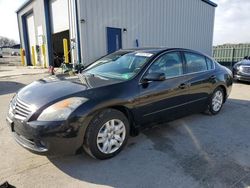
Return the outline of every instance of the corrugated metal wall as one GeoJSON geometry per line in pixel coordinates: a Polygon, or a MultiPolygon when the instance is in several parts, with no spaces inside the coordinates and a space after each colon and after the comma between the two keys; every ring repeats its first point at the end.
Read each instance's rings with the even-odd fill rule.
{"type": "Polygon", "coordinates": [[[80,19],[84,19],[86,22],[80,24],[81,47],[83,59],[83,63],[89,63],[97,58],[106,54],[107,52],[106,31],[106,27],[126,28],[127,32],[122,34],[122,38],[123,48],[130,48],[136,46],[136,39],[139,40],[140,47],[153,46],[180,47],[189,48],[203,52],[212,55],[213,28],[214,26],[214,14],[215,8],[208,4],[200,0],[78,0],[79,6],[80,19]]]}

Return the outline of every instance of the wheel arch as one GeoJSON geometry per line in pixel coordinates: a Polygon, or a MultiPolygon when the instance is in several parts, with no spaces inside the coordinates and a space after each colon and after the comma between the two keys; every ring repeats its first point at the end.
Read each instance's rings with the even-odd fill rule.
{"type": "Polygon", "coordinates": [[[89,125],[96,115],[102,111],[106,109],[114,109],[119,111],[125,115],[129,122],[130,130],[130,136],[137,136],[139,133],[139,129],[136,127],[133,114],[129,108],[123,105],[106,105],[108,106],[103,106],[100,108],[96,108],[91,111],[92,112],[85,113],[83,120],[80,123],[86,126],[81,126],[79,135],[83,135],[84,136],[79,136],[79,144],[81,147],[84,142],[86,134],[86,130],[88,129],[89,125]]]}
{"type": "Polygon", "coordinates": [[[109,108],[115,109],[123,113],[127,118],[129,122],[130,128],[130,135],[133,136],[137,136],[139,132],[138,128],[136,128],[134,118],[134,116],[130,109],[125,106],[120,105],[117,105],[113,106],[106,107],[109,108]]]}

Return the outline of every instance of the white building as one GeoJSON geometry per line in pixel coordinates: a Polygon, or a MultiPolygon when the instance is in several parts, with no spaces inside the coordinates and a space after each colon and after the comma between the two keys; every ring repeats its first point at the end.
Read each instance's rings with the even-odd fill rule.
{"type": "Polygon", "coordinates": [[[55,56],[63,57],[63,38],[67,38],[69,42],[70,56],[71,63],[81,63],[88,64],[100,57],[106,54],[122,48],[151,47],[165,46],[166,47],[177,47],[188,48],[203,52],[212,55],[212,49],[215,8],[217,5],[208,0],[29,0],[17,10],[17,14],[19,26],[21,45],[25,50],[26,56],[26,62],[29,66],[35,59],[36,63],[43,65],[45,61],[47,65],[53,65],[53,60],[55,56]],[[35,57],[32,60],[32,49],[35,57]],[[42,47],[44,45],[45,54],[42,47]]]}

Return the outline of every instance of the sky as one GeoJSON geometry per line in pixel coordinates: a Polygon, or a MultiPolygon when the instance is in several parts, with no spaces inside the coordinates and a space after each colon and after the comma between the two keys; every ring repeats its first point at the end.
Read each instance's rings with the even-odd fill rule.
{"type": "Polygon", "coordinates": [[[214,36],[214,45],[228,43],[250,43],[250,0],[212,0],[219,5],[216,9],[215,19],[214,36]]]}
{"type": "Polygon", "coordinates": [[[17,21],[17,17],[15,12],[25,0],[0,0],[0,36],[7,37],[11,39],[13,39],[19,42],[19,37],[17,21]]]}
{"type": "MultiPolygon", "coordinates": [[[[227,43],[243,43],[250,42],[250,0],[212,0],[216,3],[219,5],[216,9],[215,19],[214,36],[214,45],[222,44],[227,43]]],[[[0,36],[3,36],[19,41],[18,27],[16,14],[15,12],[20,5],[22,5],[25,0],[0,0],[0,36]]]]}

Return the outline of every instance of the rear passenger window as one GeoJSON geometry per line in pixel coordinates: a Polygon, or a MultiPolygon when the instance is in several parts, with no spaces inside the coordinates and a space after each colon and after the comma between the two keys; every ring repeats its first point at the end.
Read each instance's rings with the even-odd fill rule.
{"type": "Polygon", "coordinates": [[[185,55],[185,57],[187,65],[187,73],[192,73],[204,71],[208,70],[207,65],[207,64],[206,60],[204,56],[192,53],[184,53],[185,55]]]}
{"type": "Polygon", "coordinates": [[[207,58],[206,57],[207,62],[208,70],[210,70],[214,69],[214,63],[211,59],[207,58]]]}

